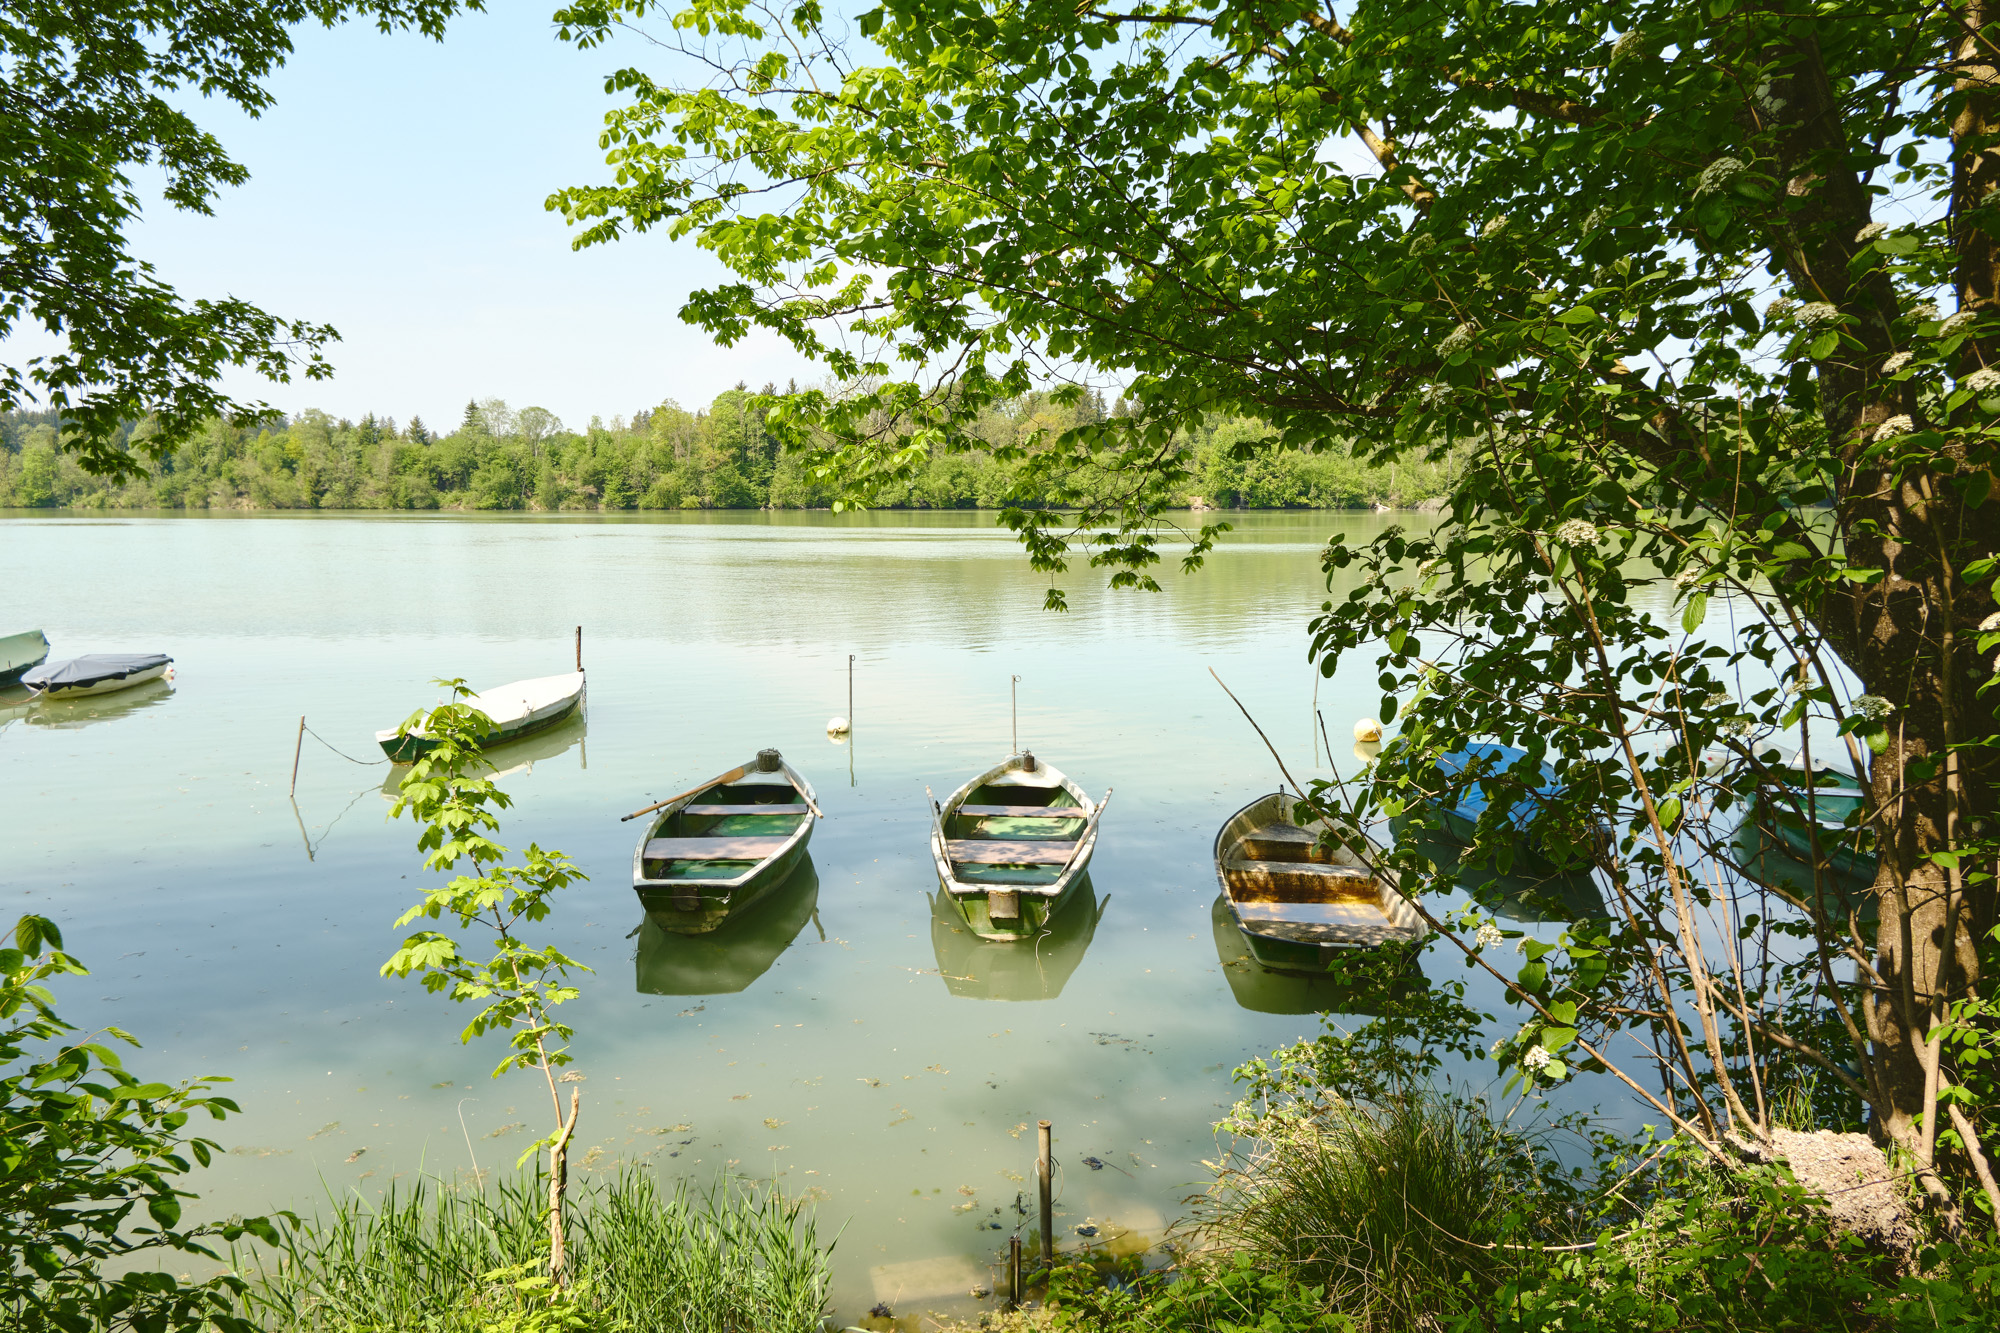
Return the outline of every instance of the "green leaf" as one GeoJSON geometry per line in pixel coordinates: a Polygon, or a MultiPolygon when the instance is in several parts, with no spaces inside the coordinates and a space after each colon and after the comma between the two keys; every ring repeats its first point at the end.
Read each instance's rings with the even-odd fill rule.
{"type": "Polygon", "coordinates": [[[1681,620],[1684,630],[1691,634],[1699,630],[1704,620],[1709,598],[1707,592],[1697,592],[1692,595],[1683,609],[1681,620]]]}

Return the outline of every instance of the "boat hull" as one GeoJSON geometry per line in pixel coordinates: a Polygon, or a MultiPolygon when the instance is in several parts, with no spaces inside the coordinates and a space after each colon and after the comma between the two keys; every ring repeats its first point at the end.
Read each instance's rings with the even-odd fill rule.
{"type": "Polygon", "coordinates": [[[43,700],[60,700],[75,699],[118,692],[159,679],[166,675],[172,663],[162,663],[124,676],[77,686],[54,686],[35,690],[43,700]]]}
{"type": "Polygon", "coordinates": [[[788,880],[806,854],[811,835],[809,830],[792,848],[760,866],[742,881],[733,881],[718,889],[693,880],[666,882],[651,881],[635,884],[635,892],[648,917],[662,930],[672,934],[691,935],[711,933],[770,894],[788,880]]]}
{"type": "Polygon", "coordinates": [[[22,675],[47,659],[50,649],[49,642],[41,630],[33,630],[0,638],[0,689],[18,684],[22,675]]]}
{"type": "MultiPolygon", "coordinates": [[[[482,740],[482,748],[489,749],[539,734],[559,725],[577,714],[584,704],[585,692],[580,689],[573,696],[551,711],[534,713],[512,723],[504,723],[482,740]]],[[[436,748],[436,740],[418,733],[385,732],[378,736],[378,743],[387,757],[395,764],[413,763],[436,748]]]]}

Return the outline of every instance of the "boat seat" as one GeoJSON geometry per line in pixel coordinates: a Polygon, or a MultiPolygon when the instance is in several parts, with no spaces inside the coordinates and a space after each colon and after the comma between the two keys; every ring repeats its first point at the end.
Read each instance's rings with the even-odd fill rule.
{"type": "Polygon", "coordinates": [[[1075,841],[1049,840],[951,840],[946,843],[947,858],[952,862],[979,865],[1064,865],[1073,857],[1078,845],[1075,841]]]}
{"type": "Polygon", "coordinates": [[[775,854],[790,840],[788,836],[735,836],[706,838],[700,837],[654,838],[646,843],[642,860],[727,860],[760,861],[775,854]]]}
{"type": "Polygon", "coordinates": [[[986,805],[962,804],[956,808],[956,813],[970,817],[1039,817],[1073,819],[1088,818],[1087,812],[1082,807],[1068,806],[986,805]]]}
{"type": "Polygon", "coordinates": [[[810,808],[804,804],[768,803],[751,803],[747,804],[720,804],[690,805],[683,807],[681,813],[694,816],[772,815],[806,815],[810,808]]]}
{"type": "Polygon", "coordinates": [[[1232,897],[1240,902],[1327,903],[1349,901],[1375,902],[1380,891],[1374,874],[1362,868],[1309,862],[1232,859],[1224,864],[1224,872],[1232,897]]]}
{"type": "Polygon", "coordinates": [[[1331,863],[1334,855],[1333,850],[1318,848],[1318,835],[1305,829],[1287,825],[1276,825],[1254,830],[1242,837],[1238,850],[1245,859],[1272,862],[1312,862],[1331,863]]]}
{"type": "Polygon", "coordinates": [[[1388,920],[1379,905],[1372,900],[1347,900],[1328,902],[1237,902],[1236,909],[1239,917],[1249,925],[1332,925],[1358,927],[1382,927],[1388,920]]]}

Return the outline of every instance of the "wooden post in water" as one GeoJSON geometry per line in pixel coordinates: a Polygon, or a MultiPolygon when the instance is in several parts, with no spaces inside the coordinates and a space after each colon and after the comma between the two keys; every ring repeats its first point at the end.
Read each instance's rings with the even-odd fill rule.
{"type": "Polygon", "coordinates": [[[582,626],[576,626],[575,640],[576,669],[579,673],[583,671],[583,666],[581,652],[581,642],[582,626]]]}
{"type": "Polygon", "coordinates": [[[289,794],[295,797],[296,787],[296,780],[299,767],[302,748],[303,736],[305,732],[305,719],[303,714],[299,721],[299,726],[295,743],[295,754],[289,794]]]}
{"type": "Polygon", "coordinates": [[[1008,1286],[1007,1309],[1017,1309],[1022,1299],[1022,1249],[1020,1236],[1016,1234],[1010,1238],[1008,1265],[1008,1286]]]}
{"type": "Polygon", "coordinates": [[[1043,1268],[1052,1271],[1054,1252],[1052,1205],[1052,1142],[1051,1121],[1041,1119],[1038,1123],[1038,1142],[1039,1152],[1037,1165],[1040,1209],[1040,1233],[1043,1268]]]}
{"type": "Polygon", "coordinates": [[[855,654],[850,654],[848,660],[849,709],[846,715],[849,729],[847,746],[850,760],[850,788],[856,786],[854,747],[854,686],[853,681],[855,654]]]}

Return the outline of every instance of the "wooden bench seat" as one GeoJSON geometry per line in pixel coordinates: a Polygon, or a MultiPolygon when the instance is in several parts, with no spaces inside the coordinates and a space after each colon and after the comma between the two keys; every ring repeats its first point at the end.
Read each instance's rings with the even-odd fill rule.
{"type": "Polygon", "coordinates": [[[1054,840],[1016,839],[1012,840],[951,840],[946,843],[947,858],[952,862],[977,865],[1064,865],[1074,856],[1078,844],[1074,841],[1054,840]]]}
{"type": "Polygon", "coordinates": [[[651,838],[646,844],[643,856],[644,860],[689,860],[712,861],[725,860],[760,861],[778,852],[790,839],[786,836],[711,837],[651,838]]]}
{"type": "Polygon", "coordinates": [[[956,813],[974,818],[1003,818],[1036,817],[1074,819],[1088,818],[1087,812],[1081,807],[1067,806],[962,805],[956,808],[956,813]]]}
{"type": "Polygon", "coordinates": [[[1376,901],[1380,892],[1374,874],[1361,868],[1312,862],[1236,860],[1225,863],[1224,872],[1232,897],[1240,901],[1325,903],[1339,901],[1376,901]]]}
{"type": "Polygon", "coordinates": [[[689,805],[683,808],[681,813],[694,816],[773,815],[806,815],[810,808],[804,804],[753,803],[749,804],[725,804],[689,805]]]}

